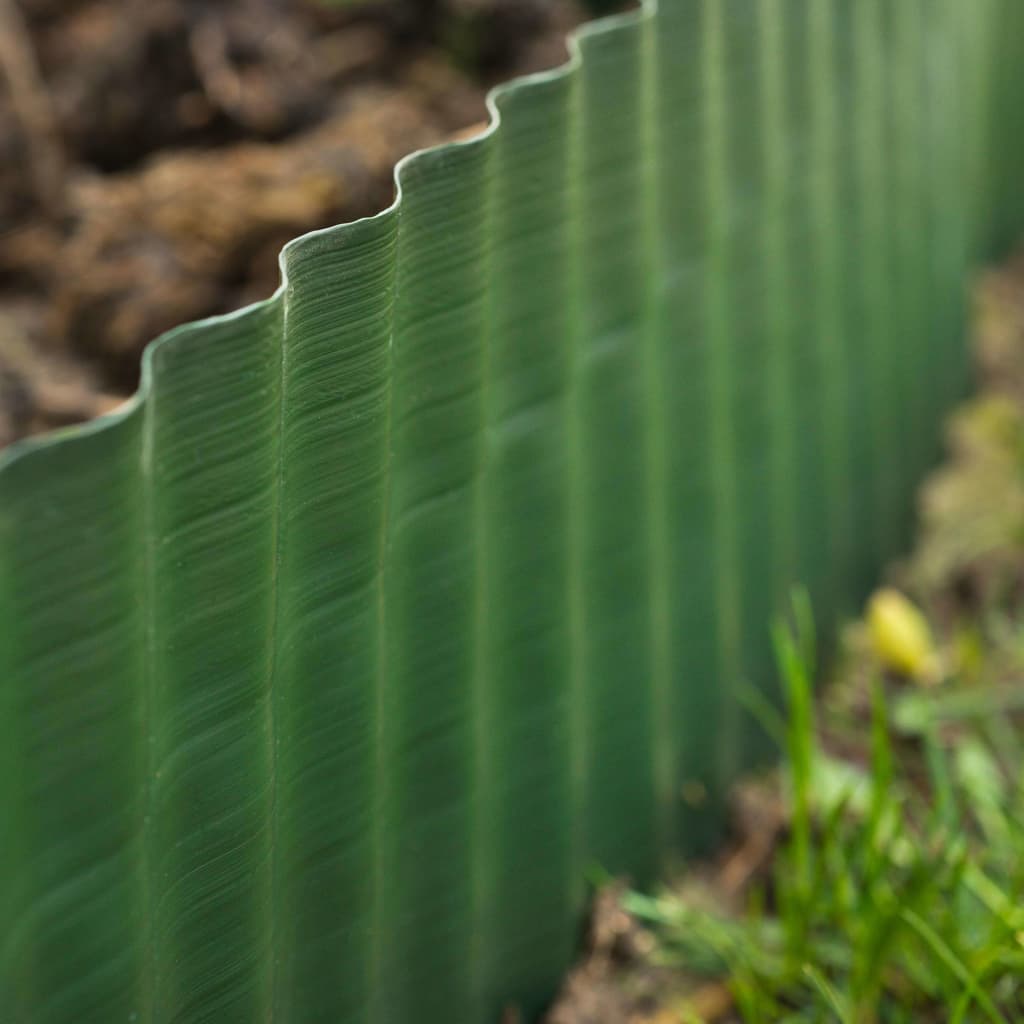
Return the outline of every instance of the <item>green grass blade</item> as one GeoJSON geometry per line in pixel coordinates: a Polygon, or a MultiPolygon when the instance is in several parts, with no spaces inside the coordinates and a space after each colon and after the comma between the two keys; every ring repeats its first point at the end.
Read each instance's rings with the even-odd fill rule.
{"type": "Polygon", "coordinates": [[[980,986],[977,980],[937,932],[914,911],[909,909],[903,909],[902,918],[923,940],[947,969],[957,978],[965,991],[969,992],[988,1018],[996,1024],[1008,1024],[1007,1020],[992,1001],[990,997],[980,986]]]}

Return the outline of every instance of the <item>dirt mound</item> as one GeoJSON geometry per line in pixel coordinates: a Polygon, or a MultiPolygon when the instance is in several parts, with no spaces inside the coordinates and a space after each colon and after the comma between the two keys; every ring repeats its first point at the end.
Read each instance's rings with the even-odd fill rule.
{"type": "Polygon", "coordinates": [[[509,75],[557,64],[564,58],[564,35],[584,14],[573,0],[394,0],[360,3],[312,0],[0,0],[0,414],[0,445],[31,432],[93,416],[136,386],[141,349],[158,334],[184,321],[223,312],[270,294],[277,282],[277,253],[285,241],[305,231],[372,213],[391,201],[393,164],[411,150],[440,141],[483,119],[486,88],[509,75]]]}

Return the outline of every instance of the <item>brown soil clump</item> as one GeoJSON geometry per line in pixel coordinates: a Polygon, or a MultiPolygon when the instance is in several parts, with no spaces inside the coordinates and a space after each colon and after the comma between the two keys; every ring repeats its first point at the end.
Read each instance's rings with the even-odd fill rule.
{"type": "Polygon", "coordinates": [[[297,234],[374,213],[392,201],[392,167],[403,156],[483,121],[485,89],[507,76],[559,64],[565,57],[564,36],[585,14],[574,0],[466,0],[334,2],[311,0],[0,0],[5,43],[0,49],[0,446],[30,433],[90,417],[136,387],[142,348],[163,331],[193,319],[225,312],[270,294],[278,283],[277,252],[297,234]]]}

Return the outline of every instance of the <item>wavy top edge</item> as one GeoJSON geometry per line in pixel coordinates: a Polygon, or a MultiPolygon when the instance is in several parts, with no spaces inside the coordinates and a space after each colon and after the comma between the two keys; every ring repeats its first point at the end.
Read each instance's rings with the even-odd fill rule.
{"type": "Polygon", "coordinates": [[[406,190],[405,180],[416,165],[449,152],[481,144],[499,132],[502,124],[501,103],[510,96],[569,77],[580,68],[588,39],[630,27],[654,18],[662,0],[640,0],[637,8],[587,22],[566,36],[567,60],[553,68],[518,77],[494,87],[485,96],[488,123],[472,136],[447,141],[412,152],[396,163],[393,173],[394,199],[388,206],[374,214],[307,232],[287,242],[278,255],[279,283],[272,295],[230,312],[184,323],[163,333],[146,345],[141,358],[140,382],[136,391],[115,409],[91,420],[17,441],[0,452],[0,485],[11,467],[46,451],[68,447],[111,429],[143,409],[152,393],[155,376],[154,366],[157,353],[197,334],[261,312],[282,300],[289,286],[289,263],[293,256],[328,238],[334,241],[342,240],[367,225],[399,213],[406,190]]]}

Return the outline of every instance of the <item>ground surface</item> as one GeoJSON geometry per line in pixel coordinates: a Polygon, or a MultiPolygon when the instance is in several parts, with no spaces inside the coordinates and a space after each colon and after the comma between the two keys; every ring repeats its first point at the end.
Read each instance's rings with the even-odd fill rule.
{"type": "Polygon", "coordinates": [[[303,232],[378,211],[392,199],[392,167],[404,154],[483,121],[486,88],[513,75],[556,65],[565,59],[564,34],[593,10],[573,0],[193,0],[0,0],[0,446],[27,434],[94,416],[120,401],[136,387],[141,349],[159,333],[186,321],[232,309],[270,294],[278,284],[277,253],[284,242],[303,232]]]}

